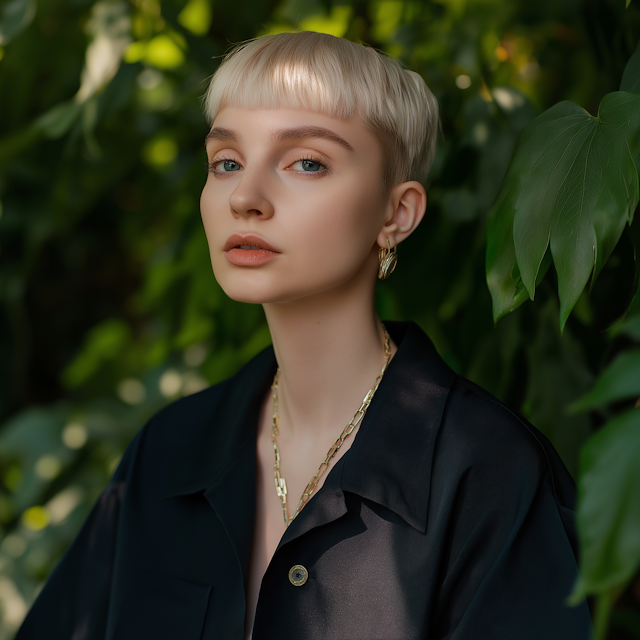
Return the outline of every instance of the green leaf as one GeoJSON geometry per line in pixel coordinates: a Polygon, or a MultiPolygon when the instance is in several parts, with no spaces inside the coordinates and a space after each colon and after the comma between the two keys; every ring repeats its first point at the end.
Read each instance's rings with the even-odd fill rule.
{"type": "Polygon", "coordinates": [[[36,0],[12,0],[5,4],[0,11],[0,46],[6,45],[10,41],[26,28],[27,28],[34,18],[36,11],[36,0]]]}
{"type": "Polygon", "coordinates": [[[603,592],[597,594],[595,598],[595,609],[593,617],[593,640],[606,640],[607,631],[609,626],[609,622],[613,611],[613,607],[621,592],[620,588],[613,587],[603,592]]]}
{"type": "Polygon", "coordinates": [[[640,502],[637,495],[640,484],[640,466],[637,461],[640,448],[640,411],[634,409],[613,419],[591,438],[581,452],[581,470],[578,486],[579,496],[577,514],[578,533],[581,546],[580,571],[578,580],[570,597],[571,602],[576,603],[589,594],[603,594],[613,589],[621,589],[635,573],[640,563],[640,502]]]}
{"type": "Polygon", "coordinates": [[[513,222],[515,210],[509,206],[507,201],[515,196],[509,188],[513,181],[508,182],[506,178],[503,183],[497,200],[488,212],[487,221],[486,278],[492,299],[492,309],[494,322],[513,311],[529,298],[528,292],[521,286],[521,280],[515,253],[515,248],[513,240],[513,222]]]}
{"type": "Polygon", "coordinates": [[[561,328],[591,276],[595,279],[618,241],[625,224],[630,224],[639,198],[637,167],[640,163],[640,95],[616,91],[604,97],[597,118],[570,102],[561,102],[535,119],[522,130],[500,191],[489,213],[487,257],[487,279],[494,303],[494,321],[526,300],[526,294],[514,292],[516,281],[513,275],[517,267],[529,298],[533,299],[542,261],[549,247],[558,274],[561,328]],[[509,226],[513,225],[513,240],[509,236],[509,226]]]}
{"type": "Polygon", "coordinates": [[[620,91],[640,93],[640,42],[638,46],[625,67],[620,84],[620,91]]]}
{"type": "Polygon", "coordinates": [[[47,138],[54,139],[62,137],[81,116],[82,108],[82,104],[72,101],[68,101],[57,105],[42,115],[34,122],[33,127],[44,134],[47,138]]]}
{"type": "Polygon", "coordinates": [[[573,413],[603,406],[609,403],[626,398],[633,398],[640,397],[640,349],[633,349],[623,353],[601,374],[591,392],[569,406],[569,410],[573,413]]]}

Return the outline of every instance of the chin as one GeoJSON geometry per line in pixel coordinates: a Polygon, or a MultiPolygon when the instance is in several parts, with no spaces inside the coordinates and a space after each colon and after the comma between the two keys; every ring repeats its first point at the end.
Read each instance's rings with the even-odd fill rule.
{"type": "Polygon", "coordinates": [[[239,290],[222,287],[223,290],[228,297],[238,302],[253,304],[264,304],[273,301],[265,296],[263,292],[253,292],[249,291],[245,288],[239,290]]]}
{"type": "Polygon", "coordinates": [[[253,277],[233,277],[226,273],[219,275],[214,270],[214,275],[219,285],[225,294],[230,298],[238,302],[253,304],[262,304],[279,301],[279,292],[273,291],[273,285],[264,278],[254,277],[258,274],[245,274],[253,277]]]}

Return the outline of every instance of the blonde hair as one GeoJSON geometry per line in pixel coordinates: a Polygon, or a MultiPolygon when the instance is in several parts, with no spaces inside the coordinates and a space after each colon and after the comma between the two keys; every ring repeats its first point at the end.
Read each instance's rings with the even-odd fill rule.
{"type": "Polygon", "coordinates": [[[249,108],[273,108],[284,107],[305,109],[341,119],[349,119],[358,115],[379,141],[382,150],[383,190],[409,180],[425,181],[434,157],[438,122],[438,104],[424,81],[417,73],[404,69],[399,62],[371,48],[323,33],[303,31],[261,37],[239,45],[227,55],[213,77],[205,97],[204,108],[210,124],[225,105],[249,108]]]}

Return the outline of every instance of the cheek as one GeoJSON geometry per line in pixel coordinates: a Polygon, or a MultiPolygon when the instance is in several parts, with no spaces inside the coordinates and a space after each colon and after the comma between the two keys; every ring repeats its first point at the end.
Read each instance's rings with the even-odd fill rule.
{"type": "Polygon", "coordinates": [[[314,264],[323,264],[325,272],[351,272],[359,270],[371,251],[383,222],[381,203],[376,188],[352,188],[341,190],[317,199],[300,203],[300,215],[296,217],[296,234],[304,245],[300,254],[305,261],[314,264]]]}
{"type": "Polygon", "coordinates": [[[219,190],[213,188],[208,179],[203,189],[200,199],[200,211],[206,236],[210,246],[216,235],[216,223],[219,217],[218,213],[221,205],[219,190]]]}

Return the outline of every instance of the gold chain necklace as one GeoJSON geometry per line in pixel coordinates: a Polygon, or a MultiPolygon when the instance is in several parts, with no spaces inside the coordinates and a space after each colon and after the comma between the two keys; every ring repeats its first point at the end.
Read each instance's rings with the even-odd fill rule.
{"type": "Polygon", "coordinates": [[[383,324],[384,337],[384,353],[385,361],[381,371],[375,382],[374,387],[368,392],[359,408],[351,421],[344,429],[336,441],[329,450],[318,470],[306,487],[293,515],[289,518],[287,503],[287,488],[285,479],[280,473],[280,454],[276,439],[279,432],[278,399],[277,395],[280,372],[279,367],[275,375],[272,386],[273,394],[273,407],[272,440],[275,460],[274,467],[274,476],[277,495],[281,500],[284,520],[287,527],[291,524],[310,499],[320,479],[327,470],[331,460],[336,454],[346,439],[360,423],[366,412],[373,397],[379,386],[390,360],[391,354],[390,337],[383,324]]]}

